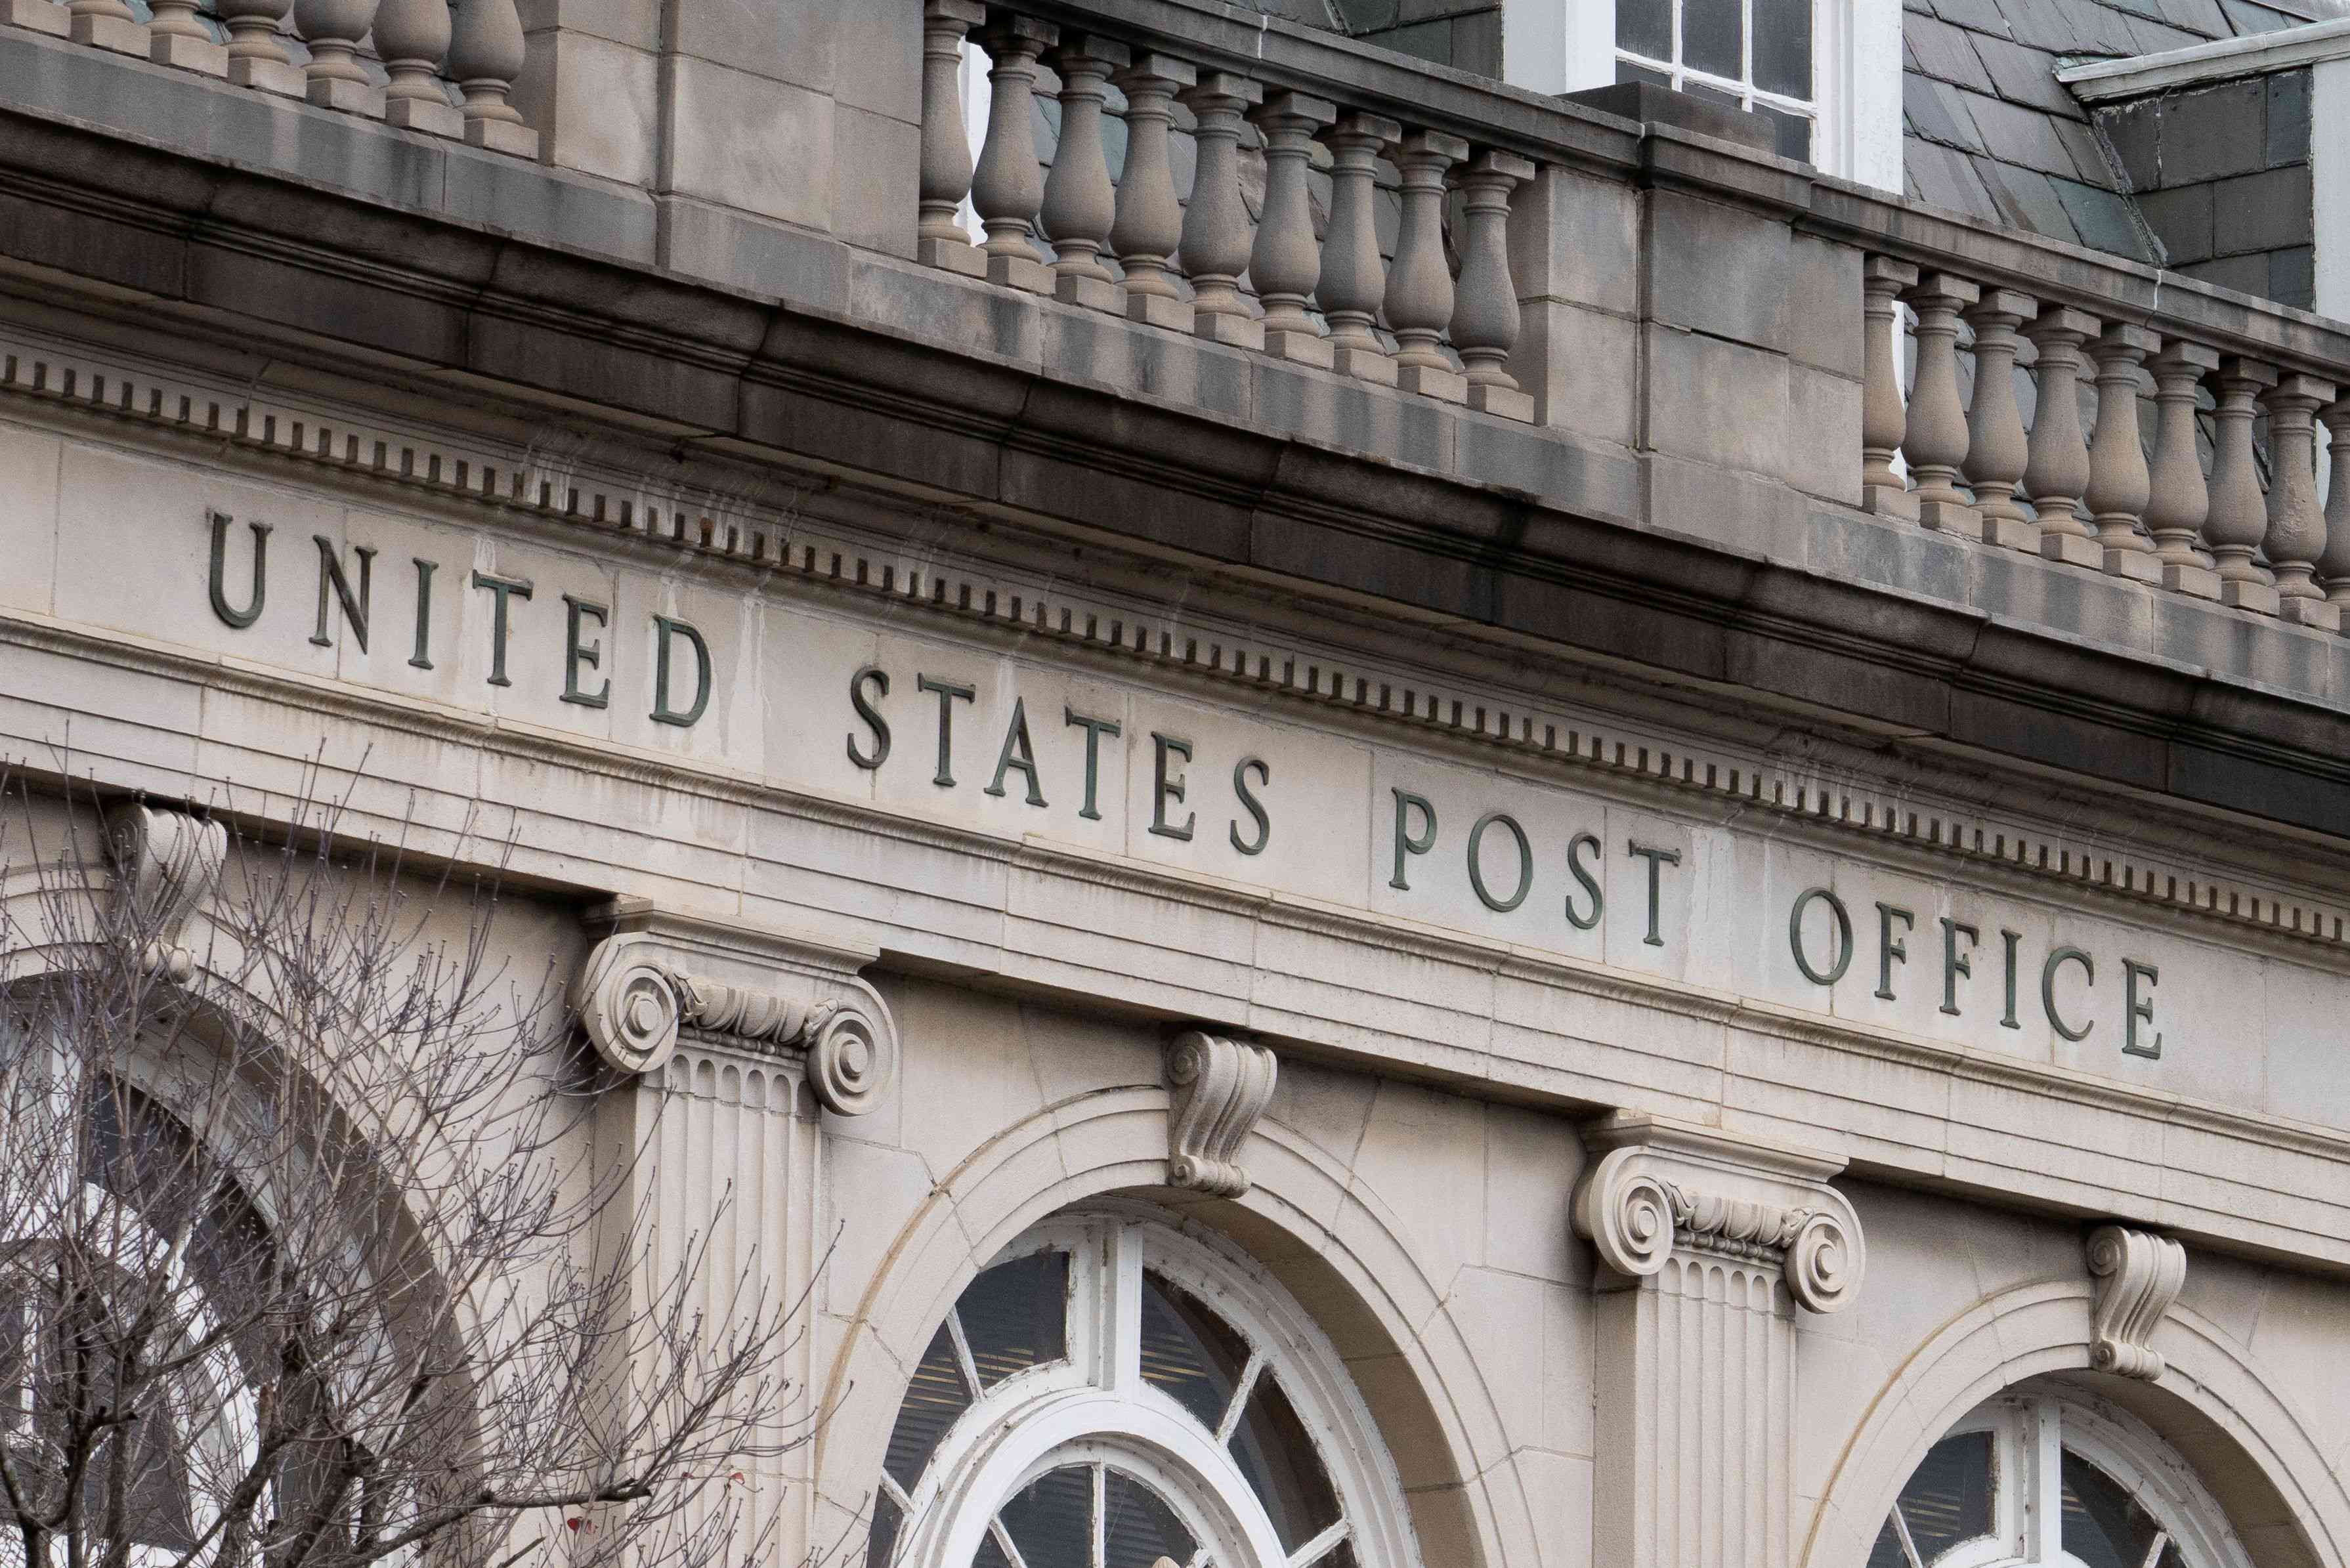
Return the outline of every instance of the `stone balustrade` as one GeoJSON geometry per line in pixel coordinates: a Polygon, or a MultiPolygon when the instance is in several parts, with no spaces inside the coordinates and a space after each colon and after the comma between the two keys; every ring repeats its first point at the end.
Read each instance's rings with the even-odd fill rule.
{"type": "Polygon", "coordinates": [[[451,0],[216,0],[212,18],[200,14],[199,0],[153,0],[151,18],[142,22],[126,0],[0,0],[0,22],[221,79],[243,87],[536,161],[539,137],[508,99],[525,62],[525,35],[515,0],[470,0],[452,8],[451,0]],[[307,60],[296,63],[295,39],[307,50],[307,60]],[[362,53],[371,39],[375,59],[362,53]]]}
{"type": "Polygon", "coordinates": [[[2350,375],[2341,367],[2243,352],[2188,323],[2132,310],[2126,319],[2106,319],[2073,302],[1975,280],[1921,258],[1873,254],[1865,261],[1863,314],[1867,334],[1862,452],[1864,508],[1943,532],[2314,628],[2341,631],[2350,585],[2350,375]],[[2321,504],[2316,472],[2319,421],[2327,434],[2330,493],[2321,504]],[[1914,326],[1905,382],[1899,307],[1907,305],[1914,326]],[[2027,431],[2020,386],[2034,412],[2027,431]],[[2085,432],[2083,397],[2095,406],[2085,432]]]}
{"type": "Polygon", "coordinates": [[[1302,90],[1165,49],[1157,39],[1087,30],[983,0],[926,0],[920,255],[945,270],[1520,421],[1534,421],[1535,403],[1511,369],[1522,319],[1509,258],[1512,193],[1537,175],[1534,160],[1440,125],[1408,123],[1333,93],[1302,90]],[[989,129],[975,159],[966,140],[957,60],[968,39],[989,59],[989,129]],[[1056,81],[1061,130],[1045,168],[1034,129],[1047,68],[1056,81]],[[1381,251],[1373,203],[1381,163],[1390,168],[1398,212],[1392,255],[1381,251]],[[1177,191],[1169,148],[1176,105],[1189,113],[1193,173],[1188,191],[1177,191]],[[1109,88],[1122,94],[1128,153],[1114,177],[1101,131],[1109,88]],[[1262,197],[1253,216],[1244,190],[1243,158],[1263,159],[1262,197]],[[976,241],[954,219],[967,197],[985,234],[976,241]],[[1317,224],[1313,192],[1317,170],[1326,181],[1326,220],[1317,224]],[[1447,244],[1447,207],[1459,210],[1447,244]]]}

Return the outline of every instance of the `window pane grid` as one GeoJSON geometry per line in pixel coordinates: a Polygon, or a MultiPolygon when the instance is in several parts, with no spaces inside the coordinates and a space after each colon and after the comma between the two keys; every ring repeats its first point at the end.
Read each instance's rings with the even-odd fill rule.
{"type": "Polygon", "coordinates": [[[1773,124],[1780,154],[1803,159],[1812,157],[1813,122],[1818,116],[1812,58],[1814,0],[1617,0],[1617,81],[1648,81],[1764,114],[1773,124]]]}

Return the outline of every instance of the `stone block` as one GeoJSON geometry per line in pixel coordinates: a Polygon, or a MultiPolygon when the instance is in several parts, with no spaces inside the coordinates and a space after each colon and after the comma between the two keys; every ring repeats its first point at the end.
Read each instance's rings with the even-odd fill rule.
{"type": "Polygon", "coordinates": [[[368,83],[329,78],[312,78],[307,85],[305,99],[314,106],[371,118],[381,118],[384,112],[385,99],[383,88],[368,83]]]}
{"type": "Polygon", "coordinates": [[[1232,347],[1251,349],[1263,349],[1264,335],[1261,321],[1240,314],[1201,314],[1196,316],[1194,328],[1195,336],[1232,347]]]}
{"type": "Polygon", "coordinates": [[[1643,325],[1647,366],[1640,444],[1661,452],[1776,478],[1783,466],[1788,363],[1784,356],[1652,322],[1643,325]]]}
{"type": "Polygon", "coordinates": [[[659,221],[655,202],[640,191],[507,157],[373,133],[373,128],[350,124],[351,138],[401,150],[442,182],[442,207],[452,216],[495,226],[528,238],[647,265],[654,264],[659,251],[659,221]]]}
{"type": "Polygon", "coordinates": [[[1981,514],[1972,506],[1927,500],[1918,504],[1918,522],[1921,527],[1955,537],[1980,540],[1982,534],[1981,514]]]}
{"type": "Polygon", "coordinates": [[[2212,186],[2214,249],[2228,252],[2267,251],[2312,243],[2314,226],[2311,166],[2304,163],[2219,182],[2212,186]]]}
{"type": "Polygon", "coordinates": [[[842,35],[884,31],[873,26],[867,13],[892,9],[912,12],[916,48],[920,41],[920,6],[850,7],[830,0],[691,0],[670,10],[669,50],[829,95],[835,88],[837,57],[842,35]],[[844,28],[843,18],[854,13],[856,23],[844,28]]]}
{"type": "Polygon", "coordinates": [[[468,118],[465,122],[463,139],[467,145],[536,161],[539,152],[539,136],[536,130],[515,121],[483,118],[468,118]]]}
{"type": "Polygon", "coordinates": [[[889,5],[858,13],[855,25],[836,30],[833,94],[840,105],[917,124],[920,119],[922,18],[920,6],[889,5]]]}
{"type": "Polygon", "coordinates": [[[1874,515],[1887,516],[1913,523],[1918,521],[1919,504],[1913,492],[1887,486],[1863,485],[1859,509],[1874,515]]]}
{"type": "Polygon", "coordinates": [[[0,0],[0,22],[58,37],[69,36],[70,27],[69,16],[63,5],[53,0],[0,0]]]}
{"type": "Polygon", "coordinates": [[[127,18],[85,13],[72,13],[70,16],[70,36],[75,43],[144,57],[150,53],[150,30],[145,25],[127,18]]]}
{"type": "Polygon", "coordinates": [[[2262,615],[2274,616],[2280,613],[2281,597],[2273,585],[2251,580],[2221,580],[2220,603],[2262,615]]]}
{"type": "Polygon", "coordinates": [[[2290,623],[2337,633],[2343,628],[2342,606],[2324,599],[2303,597],[2282,598],[2279,612],[2280,618],[2290,623]]]}
{"type": "Polygon", "coordinates": [[[1192,333],[1196,325],[1194,309],[1189,302],[1162,296],[1129,293],[1125,296],[1124,311],[1128,320],[1188,335],[1192,333]]]}
{"type": "Polygon", "coordinates": [[[977,278],[984,277],[986,273],[986,254],[966,241],[925,239],[919,242],[916,257],[922,265],[937,267],[961,275],[977,278]]]}
{"type": "Polygon", "coordinates": [[[1469,386],[1465,377],[1452,370],[1428,366],[1399,365],[1398,369],[1397,386],[1400,390],[1458,404],[1466,404],[1469,386]]]}
{"type": "Polygon", "coordinates": [[[229,61],[228,78],[232,84],[291,98],[304,98],[307,93],[307,75],[301,68],[286,61],[233,57],[229,61]]]}
{"type": "Polygon", "coordinates": [[[150,32],[149,58],[155,63],[224,79],[227,73],[228,57],[225,46],[208,39],[178,35],[150,32]]]}
{"type": "Polygon", "coordinates": [[[1513,192],[1509,219],[1510,266],[1522,303],[1567,301],[1631,316],[1639,310],[1638,254],[1640,210],[1638,193],[1626,183],[1557,165],[1547,165],[1513,192]]]}
{"type": "MultiPolygon", "coordinates": [[[[652,51],[567,26],[530,35],[523,74],[515,82],[512,100],[528,123],[538,130],[547,162],[648,189],[656,183],[660,137],[660,57],[652,51]]],[[[463,119],[454,109],[419,104],[432,121],[411,126],[441,135],[463,136],[463,119]]]]}
{"type": "Polygon", "coordinates": [[[2150,584],[2159,583],[2163,577],[2162,563],[2151,551],[2107,546],[2104,548],[2103,570],[2108,576],[2150,584]]]}
{"type": "Polygon", "coordinates": [[[1522,306],[1521,334],[1510,363],[1513,375],[1534,400],[1539,422],[1628,447],[1636,442],[1638,326],[1628,317],[1566,303],[1548,302],[1522,306]]]}
{"type": "MultiPolygon", "coordinates": [[[[835,156],[834,105],[829,96],[704,59],[681,54],[669,62],[671,126],[670,187],[676,192],[823,230],[832,228],[832,180],[810,177],[810,171],[832,169],[835,156]]],[[[1030,277],[1036,292],[1049,292],[1050,284],[1030,277]]]]}
{"type": "Polygon", "coordinates": [[[2266,164],[2265,88],[2261,79],[2253,78],[2203,90],[2184,92],[2164,99],[2161,109],[2159,156],[2165,183],[2178,185],[2258,171],[2266,164]]]}
{"type": "Polygon", "coordinates": [[[2053,533],[2043,528],[2039,552],[2043,558],[2102,571],[2104,561],[2104,548],[2093,538],[2074,535],[2053,533]]]}
{"type": "Polygon", "coordinates": [[[1534,405],[1532,397],[1519,389],[1489,384],[1471,384],[1468,405],[1472,409],[1520,422],[1532,423],[1534,418],[1534,405]]]}
{"type": "Polygon", "coordinates": [[[665,6],[662,0],[517,0],[520,17],[527,34],[559,32],[567,36],[592,36],[644,50],[656,52],[661,47],[665,6]]]}
{"type": "Polygon", "coordinates": [[[1375,384],[1392,388],[1398,384],[1398,366],[1392,357],[1383,353],[1341,346],[1334,348],[1333,367],[1338,373],[1375,384]]]}
{"type": "MultiPolygon", "coordinates": [[[[831,205],[833,232],[846,241],[905,257],[915,254],[920,210],[920,126],[837,103],[833,110],[835,158],[831,205]]],[[[1115,303],[1094,307],[1115,310],[1115,303]]]]}
{"type": "MultiPolygon", "coordinates": [[[[1787,348],[1792,231],[1787,222],[1671,190],[1653,190],[1648,194],[1643,261],[1648,285],[1645,310],[1652,318],[1766,349],[1787,348]]],[[[1851,324],[1845,328],[1857,344],[1860,320],[1857,282],[1851,291],[1851,324]]]]}
{"type": "Polygon", "coordinates": [[[2217,602],[2220,597],[2221,580],[2216,571],[2203,566],[2182,563],[2165,563],[2160,582],[2166,589],[2207,601],[2217,602]]]}
{"type": "Polygon", "coordinates": [[[666,198],[660,204],[660,264],[672,270],[760,295],[780,296],[795,303],[835,311],[848,309],[847,252],[839,242],[730,210],[680,198],[666,198]]]}
{"type": "Polygon", "coordinates": [[[1984,543],[2033,555],[2038,555],[2041,537],[2040,526],[2034,520],[1986,514],[1982,515],[1981,537],[1984,543]]]}
{"type": "Polygon", "coordinates": [[[985,275],[988,281],[998,286],[1014,288],[1028,293],[1049,296],[1055,293],[1057,276],[1049,266],[1032,256],[995,252],[987,254],[985,275]]]}
{"type": "Polygon", "coordinates": [[[1861,485],[1861,383],[1792,359],[1786,365],[1784,460],[1781,476],[1798,490],[1821,498],[1849,504],[1859,501],[1861,485]]]}
{"type": "Polygon", "coordinates": [[[1332,369],[1335,362],[1335,352],[1328,339],[1315,332],[1274,331],[1264,334],[1263,351],[1274,358],[1326,369],[1332,369]]]}
{"type": "Polygon", "coordinates": [[[1848,246],[1797,234],[1790,239],[1786,314],[1788,351],[1793,359],[1857,380],[1864,375],[1865,320],[1862,311],[1862,253],[1848,246]]]}
{"type": "Polygon", "coordinates": [[[395,99],[387,102],[383,118],[388,125],[454,140],[462,140],[465,123],[460,111],[448,104],[419,99],[395,99]]]}

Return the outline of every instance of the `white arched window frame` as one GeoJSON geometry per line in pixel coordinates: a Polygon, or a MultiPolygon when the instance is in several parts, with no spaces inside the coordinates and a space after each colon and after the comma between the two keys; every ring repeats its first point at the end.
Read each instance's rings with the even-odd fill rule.
{"type": "Polygon", "coordinates": [[[1871,1563],[1887,1568],[2085,1568],[2083,1559],[2065,1548],[2063,1466],[2067,1454],[2088,1464],[2126,1495],[2158,1527],[2133,1568],[2157,1568],[2174,1562],[2187,1568],[2252,1568],[2219,1505],[2183,1459],[2142,1421],[2077,1387],[2048,1382],[2005,1392],[1985,1402],[1944,1435],[1941,1444],[1981,1433],[1989,1438],[1991,1524],[1987,1533],[1929,1551],[1904,1514],[1910,1486],[1888,1517],[1871,1563]]]}
{"type": "Polygon", "coordinates": [[[1418,1552],[1397,1473],[1370,1415],[1326,1335],[1267,1274],[1221,1242],[1171,1224],[1154,1211],[1117,1207],[1060,1217],[1033,1230],[990,1262],[990,1268],[1053,1250],[1068,1258],[1067,1356],[1018,1372],[984,1389],[953,1315],[948,1324],[972,1401],[941,1439],[910,1492],[884,1472],[877,1508],[896,1508],[901,1519],[889,1562],[911,1568],[968,1568],[989,1539],[1015,1568],[1022,1563],[1000,1520],[1006,1505],[1042,1475],[1073,1467],[1094,1467],[1097,1499],[1111,1470],[1142,1483],[1171,1510],[1199,1547],[1184,1568],[1317,1568],[1345,1547],[1359,1568],[1418,1568],[1418,1552]],[[1218,1425],[1212,1429],[1141,1374],[1140,1358],[1144,1271],[1160,1275],[1218,1316],[1249,1346],[1248,1359],[1218,1425]],[[1340,1521],[1295,1547],[1284,1547],[1271,1516],[1227,1446],[1260,1377],[1276,1378],[1337,1499],[1340,1521]]]}

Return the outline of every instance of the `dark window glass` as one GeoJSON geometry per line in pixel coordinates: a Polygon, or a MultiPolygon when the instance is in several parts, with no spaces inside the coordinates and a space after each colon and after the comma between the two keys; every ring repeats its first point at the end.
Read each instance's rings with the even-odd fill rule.
{"type": "Polygon", "coordinates": [[[884,1466],[892,1479],[910,1493],[915,1490],[929,1459],[946,1431],[972,1403],[945,1324],[937,1329],[912,1376],[888,1447],[884,1466]]]}
{"type": "Polygon", "coordinates": [[[1142,1288],[1140,1366],[1143,1377],[1182,1405],[1210,1432],[1218,1430],[1250,1354],[1244,1342],[1211,1311],[1154,1272],[1145,1272],[1142,1288]]]}
{"type": "Polygon", "coordinates": [[[1686,67],[1735,79],[1744,73],[1742,0],[1682,0],[1681,62],[1686,67]]]}
{"type": "Polygon", "coordinates": [[[1667,62],[1672,58],[1672,0],[1617,0],[1617,46],[1620,49],[1667,62]]]}
{"type": "Polygon", "coordinates": [[[1908,1568],[1908,1560],[1901,1547],[1897,1528],[1892,1518],[1888,1516],[1878,1535],[1865,1568],[1908,1568]]]}
{"type": "Polygon", "coordinates": [[[893,1557],[901,1520],[896,1505],[886,1495],[877,1492],[873,1501],[871,1525],[868,1535],[867,1568],[889,1568],[893,1557]]]}
{"type": "Polygon", "coordinates": [[[1781,156],[1808,162],[1813,159],[1811,143],[1813,122],[1808,117],[1782,111],[1759,102],[1754,107],[1756,111],[1765,116],[1773,125],[1776,139],[1775,151],[1781,156]]]}
{"type": "Polygon", "coordinates": [[[982,1273],[959,1298],[956,1311],[983,1385],[989,1387],[1024,1368],[1060,1360],[1066,1356],[1068,1265],[1066,1253],[1052,1250],[1003,1263],[982,1273]]]}
{"type": "Polygon", "coordinates": [[[1180,1565],[1188,1565],[1198,1544],[1167,1503],[1141,1482],[1112,1468],[1106,1472],[1104,1494],[1104,1568],[1150,1568],[1163,1556],[1180,1565]]]}
{"type": "Polygon", "coordinates": [[[1090,1568],[1093,1472],[1090,1467],[1077,1466],[1055,1469],[1037,1479],[1004,1505],[998,1516],[1028,1568],[1090,1568]]]}
{"type": "Polygon", "coordinates": [[[992,1530],[983,1537],[974,1555],[973,1568],[1013,1568],[1009,1561],[992,1530]]]}
{"type": "Polygon", "coordinates": [[[2062,1544],[2064,1550],[2091,1568],[2143,1568],[2159,1529],[2158,1522],[2121,1486],[2069,1449],[2063,1454],[2061,1472],[2063,1490],[2062,1544]]]}
{"type": "Polygon", "coordinates": [[[1229,1444],[1235,1460],[1259,1496],[1285,1550],[1294,1552],[1340,1518],[1339,1505],[1311,1440],[1273,1374],[1261,1374],[1229,1444]]]}
{"type": "Polygon", "coordinates": [[[1898,1504],[1921,1561],[1929,1563],[1952,1545],[1990,1533],[1992,1527],[1993,1463],[1992,1436],[1986,1431],[1947,1438],[1931,1449],[1901,1492],[1898,1504]]]}
{"type": "Polygon", "coordinates": [[[1813,95],[1813,0],[1753,0],[1752,69],[1754,85],[1759,88],[1808,100],[1813,95]]]}

